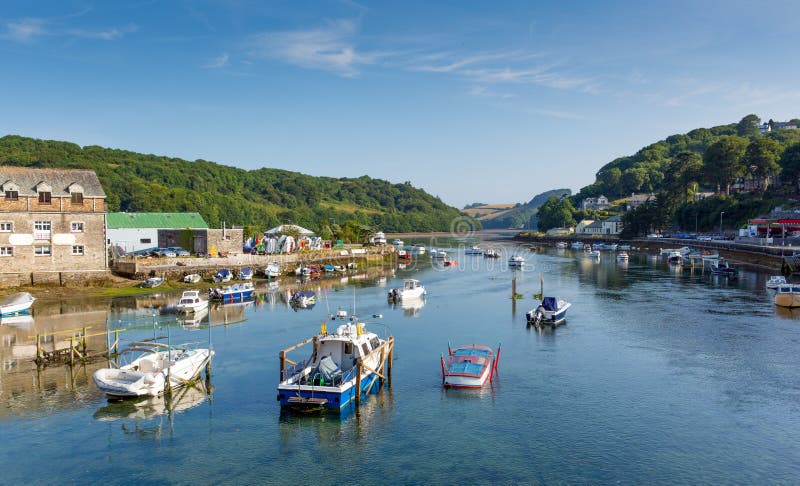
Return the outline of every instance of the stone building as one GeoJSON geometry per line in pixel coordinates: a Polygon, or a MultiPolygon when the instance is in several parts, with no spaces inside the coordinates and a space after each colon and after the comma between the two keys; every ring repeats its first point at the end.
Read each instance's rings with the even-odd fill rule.
{"type": "Polygon", "coordinates": [[[0,287],[39,283],[64,284],[71,280],[86,282],[107,276],[107,256],[105,242],[106,195],[95,173],[90,170],[62,169],[46,169],[0,166],[0,182],[2,193],[0,200],[0,287]]]}

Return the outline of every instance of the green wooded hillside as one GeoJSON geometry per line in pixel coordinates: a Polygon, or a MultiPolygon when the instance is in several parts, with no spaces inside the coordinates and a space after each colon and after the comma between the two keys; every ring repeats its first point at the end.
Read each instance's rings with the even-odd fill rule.
{"type": "Polygon", "coordinates": [[[94,146],[81,147],[69,142],[42,140],[11,135],[0,138],[0,164],[37,167],[94,169],[107,193],[109,211],[152,212],[198,211],[212,227],[219,227],[221,223],[254,226],[264,229],[290,221],[319,231],[331,224],[352,220],[386,231],[448,231],[453,220],[464,217],[458,211],[408,182],[397,184],[365,176],[357,178],[316,177],[284,170],[265,168],[250,171],[202,160],[193,161],[94,146]]]}

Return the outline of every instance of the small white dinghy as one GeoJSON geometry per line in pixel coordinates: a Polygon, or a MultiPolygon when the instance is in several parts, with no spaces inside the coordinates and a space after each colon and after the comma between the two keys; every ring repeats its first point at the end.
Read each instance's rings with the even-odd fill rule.
{"type": "Polygon", "coordinates": [[[102,368],[93,373],[93,379],[100,390],[111,398],[122,398],[140,396],[158,396],[165,392],[169,384],[169,389],[178,389],[198,376],[214,354],[213,350],[204,348],[196,349],[187,349],[154,342],[136,342],[119,353],[137,352],[144,353],[129,364],[118,368],[102,368]]]}
{"type": "Polygon", "coordinates": [[[199,283],[202,277],[200,275],[196,273],[192,273],[194,274],[189,274],[185,276],[184,275],[183,281],[186,283],[199,283]]]}
{"type": "Polygon", "coordinates": [[[200,299],[200,290],[187,290],[189,291],[184,291],[178,304],[177,305],[177,311],[184,313],[193,313],[208,308],[208,300],[200,299]]]}
{"type": "Polygon", "coordinates": [[[0,316],[5,317],[14,315],[23,312],[28,311],[36,299],[29,293],[24,292],[13,294],[4,299],[0,304],[0,316]]]}

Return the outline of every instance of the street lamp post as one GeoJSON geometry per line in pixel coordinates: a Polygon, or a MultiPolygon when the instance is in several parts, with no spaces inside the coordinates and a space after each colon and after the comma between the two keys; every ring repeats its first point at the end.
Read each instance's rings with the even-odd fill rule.
{"type": "Polygon", "coordinates": [[[721,211],[720,214],[720,228],[719,230],[720,238],[722,238],[722,217],[724,213],[724,211],[721,211]]]}

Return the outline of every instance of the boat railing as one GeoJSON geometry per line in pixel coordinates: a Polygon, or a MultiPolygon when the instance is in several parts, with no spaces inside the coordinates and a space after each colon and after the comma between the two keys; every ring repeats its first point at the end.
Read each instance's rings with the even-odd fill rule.
{"type": "Polygon", "coordinates": [[[297,373],[305,369],[307,365],[309,360],[307,359],[294,364],[287,367],[283,370],[282,381],[283,381],[293,376],[297,373]]]}

